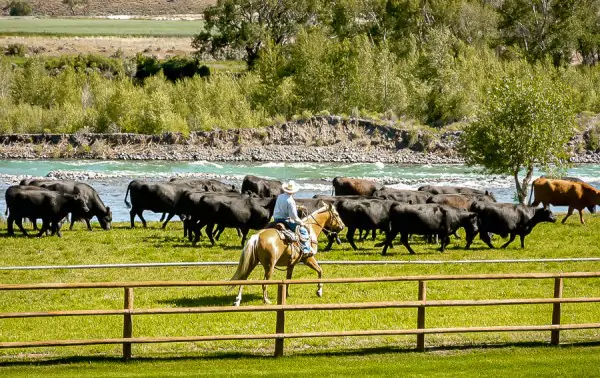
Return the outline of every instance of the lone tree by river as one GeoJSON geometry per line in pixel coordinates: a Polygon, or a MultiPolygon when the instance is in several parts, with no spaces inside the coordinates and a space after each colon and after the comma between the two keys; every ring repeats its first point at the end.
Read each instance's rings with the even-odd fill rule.
{"type": "Polygon", "coordinates": [[[520,203],[525,203],[528,187],[532,178],[534,167],[548,168],[552,166],[563,167],[567,164],[569,155],[567,145],[574,132],[574,112],[568,89],[557,80],[549,79],[548,75],[529,74],[522,76],[507,76],[500,79],[493,85],[476,121],[466,127],[461,139],[460,150],[468,165],[482,165],[488,173],[510,175],[514,177],[517,197],[520,203]],[[524,171],[524,178],[518,177],[524,171]]]}

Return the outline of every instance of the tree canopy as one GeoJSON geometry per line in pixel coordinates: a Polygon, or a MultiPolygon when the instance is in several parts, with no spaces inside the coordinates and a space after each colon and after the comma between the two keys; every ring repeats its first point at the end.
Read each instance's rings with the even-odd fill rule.
{"type": "Polygon", "coordinates": [[[466,127],[462,136],[460,149],[468,165],[482,165],[489,173],[510,175],[514,177],[518,200],[523,204],[527,196],[527,189],[532,177],[534,167],[562,166],[568,162],[567,143],[573,134],[574,114],[568,91],[563,85],[544,76],[533,73],[522,77],[512,75],[501,78],[491,89],[486,102],[477,120],[466,127]],[[521,181],[518,176],[524,170],[524,176],[521,181]]]}

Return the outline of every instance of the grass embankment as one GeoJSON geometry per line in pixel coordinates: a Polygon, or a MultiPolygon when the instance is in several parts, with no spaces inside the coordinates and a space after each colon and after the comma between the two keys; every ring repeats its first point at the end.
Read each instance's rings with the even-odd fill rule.
{"type": "Polygon", "coordinates": [[[122,20],[100,19],[70,18],[66,19],[54,18],[5,18],[0,21],[0,35],[14,35],[33,36],[37,35],[54,36],[141,36],[168,37],[190,37],[200,32],[203,28],[204,20],[192,20],[188,21],[180,20],[122,20]]]}
{"type": "MultiPolygon", "coordinates": [[[[3,238],[0,247],[0,266],[195,261],[233,261],[239,258],[239,241],[234,232],[228,232],[214,248],[203,242],[197,248],[182,240],[179,224],[170,225],[166,232],[157,228],[127,230],[125,224],[118,224],[111,232],[85,231],[81,224],[74,232],[65,231],[62,239],[48,237],[39,239],[3,238]]],[[[487,361],[502,360],[498,366],[522,362],[526,369],[545,363],[587,370],[594,349],[578,348],[507,350],[516,360],[502,358],[505,350],[450,353],[455,357],[448,359],[446,355],[420,356],[402,353],[357,357],[365,348],[376,354],[379,348],[389,348],[396,352],[412,350],[415,336],[330,339],[286,340],[286,353],[291,355],[318,354],[315,365],[321,371],[332,366],[327,353],[333,353],[340,365],[332,374],[352,373],[369,374],[393,365],[396,370],[408,368],[424,372],[435,366],[440,369],[476,369],[471,362],[482,358],[487,361]]],[[[416,256],[409,256],[403,247],[396,246],[388,257],[382,257],[371,241],[363,243],[361,251],[353,252],[346,243],[318,256],[320,260],[370,259],[375,260],[442,260],[600,256],[597,234],[600,228],[600,217],[588,216],[588,226],[581,226],[573,219],[567,225],[545,224],[538,226],[526,241],[526,250],[521,250],[517,241],[506,250],[490,250],[478,241],[470,252],[462,249],[463,241],[454,241],[447,253],[441,254],[432,246],[415,241],[416,256]]],[[[232,314],[138,316],[134,318],[134,337],[269,333],[274,331],[275,315],[271,313],[251,314],[232,314]]],[[[222,280],[231,277],[235,267],[196,268],[158,268],[86,270],[1,271],[1,283],[155,280],[222,280]]],[[[271,355],[273,341],[134,345],[134,355],[138,357],[211,356],[207,361],[186,361],[181,368],[191,373],[197,368],[216,370],[229,363],[229,353],[239,353],[247,358],[232,365],[231,372],[247,368],[249,374],[262,372],[262,364],[252,357],[271,355]]],[[[0,324],[0,341],[12,341],[121,337],[122,318],[103,316],[3,320],[0,324]]],[[[324,266],[324,277],[352,277],[401,275],[592,271],[600,271],[600,263],[515,264],[362,266],[324,266]]],[[[286,332],[415,328],[416,310],[386,309],[358,311],[325,311],[287,314],[286,332]]],[[[123,304],[122,289],[67,291],[4,292],[0,304],[0,312],[39,311],[78,309],[119,309],[123,304]]],[[[427,327],[488,326],[550,324],[552,308],[548,305],[432,309],[427,312],[427,327]]],[[[429,282],[428,299],[482,299],[552,297],[554,283],[550,280],[516,280],[518,281],[429,282]]],[[[288,304],[362,302],[417,299],[417,283],[378,284],[326,285],[323,299],[316,298],[314,285],[292,287],[288,304]]],[[[218,306],[231,304],[235,294],[222,288],[175,288],[171,289],[135,289],[135,308],[218,306]]],[[[428,346],[453,349],[468,346],[522,343],[548,343],[549,332],[526,333],[443,335],[426,336],[428,346]]],[[[58,357],[75,356],[120,356],[119,345],[64,348],[42,348],[0,351],[0,355],[11,372],[11,363],[25,355],[58,357]]],[[[600,307],[596,304],[563,305],[563,323],[597,322],[600,317],[600,307]]],[[[600,279],[565,280],[564,297],[600,296],[600,279]]],[[[598,330],[562,332],[561,343],[598,342],[598,330]]],[[[303,374],[312,369],[301,356],[289,359],[277,368],[303,374]]],[[[246,287],[243,305],[261,305],[261,292],[259,287],[246,287]]],[[[169,369],[173,361],[136,361],[147,368],[169,369]]],[[[293,278],[313,278],[316,274],[305,267],[297,267],[293,278]]],[[[99,371],[113,371],[113,362],[107,360],[94,366],[99,371]]],[[[259,280],[263,270],[259,266],[250,278],[259,280]]],[[[52,372],[55,367],[39,366],[40,371],[52,372]]],[[[83,364],[77,364],[66,373],[83,369],[83,364]]],[[[283,278],[285,273],[276,271],[275,278],[283,278]]],[[[273,300],[276,292],[273,287],[270,293],[273,300]]]]}

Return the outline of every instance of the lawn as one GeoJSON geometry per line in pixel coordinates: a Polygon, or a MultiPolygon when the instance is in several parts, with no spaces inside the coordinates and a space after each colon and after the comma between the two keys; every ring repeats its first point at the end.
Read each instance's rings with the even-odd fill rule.
{"type": "MultiPolygon", "coordinates": [[[[286,340],[286,354],[296,356],[277,366],[298,375],[326,369],[331,354],[341,362],[333,374],[374,374],[381,368],[400,373],[404,367],[428,374],[437,365],[442,373],[453,366],[470,365],[472,360],[499,361],[503,367],[502,354],[514,352],[508,345],[519,344],[514,355],[524,359],[522,363],[534,370],[541,360],[565,368],[572,365],[582,374],[597,363],[597,350],[591,347],[542,348],[549,340],[549,332],[430,335],[426,337],[427,346],[450,352],[451,358],[442,352],[423,355],[405,352],[414,349],[415,336],[388,336],[286,340]],[[315,354],[315,370],[302,360],[315,354]],[[506,345],[499,350],[480,348],[491,345],[506,345]],[[364,364],[360,361],[366,349],[369,353],[364,364]],[[379,348],[390,349],[390,353],[378,354],[379,348]],[[425,366],[427,359],[434,359],[431,366],[425,366]],[[536,348],[523,348],[533,342],[536,348]]],[[[196,248],[182,239],[180,225],[175,223],[162,231],[155,222],[150,228],[130,230],[118,223],[109,233],[97,229],[88,233],[81,224],[73,231],[65,230],[63,238],[49,237],[34,239],[0,237],[0,266],[198,261],[236,261],[241,249],[235,232],[228,231],[214,248],[202,241],[196,248]]],[[[505,250],[490,250],[478,240],[471,251],[462,250],[463,240],[454,240],[447,252],[441,254],[432,246],[415,239],[416,256],[409,256],[403,247],[397,246],[384,258],[371,240],[363,243],[359,251],[353,252],[346,243],[318,256],[319,260],[445,260],[600,256],[598,237],[600,217],[587,215],[587,226],[581,226],[573,219],[566,224],[541,224],[526,240],[526,248],[521,251],[518,241],[505,250]]],[[[272,353],[273,341],[236,341],[133,345],[134,358],[142,360],[127,367],[145,366],[168,370],[176,356],[204,356],[208,360],[184,359],[181,375],[192,374],[195,369],[219,369],[231,362],[230,355],[238,356],[231,372],[248,367],[248,375],[260,374],[263,359],[272,353]]],[[[275,313],[236,313],[134,316],[135,337],[273,333],[275,313]]],[[[222,280],[231,277],[235,267],[183,267],[85,270],[0,271],[0,283],[121,281],[140,280],[222,280]]],[[[600,271],[600,262],[476,264],[353,266],[324,265],[324,277],[352,277],[401,275],[600,271]]],[[[121,337],[122,316],[7,319],[0,321],[0,341],[22,341],[121,337]]],[[[286,332],[416,328],[416,309],[379,309],[375,310],[297,312],[286,314],[286,332]]],[[[552,305],[528,305],[524,306],[431,308],[427,310],[427,327],[534,325],[550,324],[552,305]]],[[[118,309],[123,307],[123,289],[89,289],[73,291],[2,292],[0,312],[64,310],[71,309],[118,309]]],[[[120,345],[59,348],[0,349],[0,367],[14,373],[31,359],[67,359],[68,365],[40,364],[32,367],[42,373],[65,368],[64,374],[78,374],[87,364],[68,359],[73,356],[100,359],[92,371],[122,373],[110,367],[120,363],[110,360],[120,356],[120,345]]],[[[483,299],[552,297],[553,280],[514,280],[510,281],[432,282],[428,284],[428,299],[483,299]]],[[[316,298],[314,285],[294,286],[287,304],[364,302],[417,299],[417,283],[325,285],[323,299],[316,298]]],[[[135,289],[135,308],[218,306],[231,304],[235,293],[220,287],[198,288],[135,289]]],[[[591,323],[600,320],[600,304],[570,304],[563,306],[563,323],[591,323]]],[[[564,297],[600,296],[600,279],[565,280],[564,297]]],[[[561,343],[597,343],[600,332],[595,330],[561,332],[561,343]]],[[[247,287],[242,305],[262,304],[259,287],[247,287]]],[[[297,267],[293,278],[313,278],[316,274],[305,267],[297,267]]],[[[250,279],[260,279],[263,270],[259,266],[250,279]]],[[[283,278],[285,273],[276,271],[275,278],[283,278]]],[[[552,369],[544,368],[539,372],[549,374],[552,369]]],[[[272,287],[270,293],[273,300],[276,293],[272,287]]]]}
{"type": "Polygon", "coordinates": [[[200,32],[203,28],[204,22],[200,20],[122,20],[74,18],[70,19],[48,18],[1,18],[0,23],[0,35],[40,35],[63,36],[143,36],[166,37],[190,37],[200,32]]]}

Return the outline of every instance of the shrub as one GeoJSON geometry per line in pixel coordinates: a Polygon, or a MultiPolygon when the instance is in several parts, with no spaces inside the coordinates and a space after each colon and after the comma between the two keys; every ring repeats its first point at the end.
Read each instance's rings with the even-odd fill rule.
{"type": "Polygon", "coordinates": [[[27,52],[27,47],[23,44],[19,43],[15,43],[13,44],[9,44],[4,50],[4,54],[10,56],[14,56],[23,57],[25,56],[27,52]]]}
{"type": "Polygon", "coordinates": [[[32,9],[30,5],[27,1],[17,0],[13,0],[8,4],[9,14],[11,16],[27,16],[31,14],[32,13],[32,9]]]}

